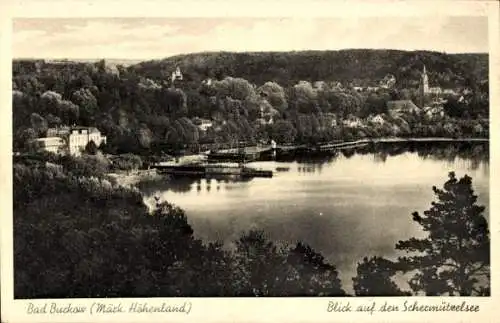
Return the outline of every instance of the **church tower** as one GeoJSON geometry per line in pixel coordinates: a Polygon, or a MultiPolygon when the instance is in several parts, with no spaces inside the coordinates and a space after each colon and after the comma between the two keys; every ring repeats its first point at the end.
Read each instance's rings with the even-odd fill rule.
{"type": "Polygon", "coordinates": [[[423,71],[421,77],[421,83],[422,89],[424,93],[428,93],[429,91],[429,87],[428,76],[427,74],[425,64],[423,67],[423,71]]]}
{"type": "Polygon", "coordinates": [[[420,86],[420,107],[423,108],[424,108],[425,101],[425,97],[428,92],[429,94],[429,87],[428,76],[427,74],[425,64],[423,67],[423,71],[421,75],[420,86]]]}

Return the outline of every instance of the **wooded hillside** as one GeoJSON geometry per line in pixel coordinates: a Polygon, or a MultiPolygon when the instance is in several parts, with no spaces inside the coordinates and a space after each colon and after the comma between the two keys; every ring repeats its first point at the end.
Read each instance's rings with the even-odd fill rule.
{"type": "Polygon", "coordinates": [[[481,81],[488,79],[488,54],[449,54],[426,51],[412,51],[355,49],[353,50],[326,51],[276,52],[242,53],[227,52],[201,53],[181,55],[159,60],[143,62],[129,67],[145,77],[158,79],[167,77],[176,66],[180,67],[188,81],[209,78],[221,79],[227,76],[240,77],[257,84],[262,84],[268,81],[273,81],[285,86],[296,84],[299,80],[312,81],[339,81],[343,83],[355,82],[360,85],[375,84],[387,74],[393,74],[396,78],[400,87],[407,87],[416,86],[424,63],[429,75],[429,81],[437,86],[450,87],[469,85],[468,75],[481,81]]]}
{"type": "MultiPolygon", "coordinates": [[[[151,61],[125,67],[104,61],[95,62],[45,61],[13,61],[13,117],[15,149],[26,149],[26,144],[36,137],[44,137],[48,128],[66,125],[95,126],[106,135],[110,153],[151,152],[167,145],[176,151],[177,146],[236,142],[240,140],[251,142],[273,138],[281,142],[315,143],[325,141],[388,136],[439,136],[452,137],[475,136],[483,137],[488,135],[489,94],[488,81],[488,56],[484,54],[449,55],[432,52],[409,52],[389,50],[345,50],[271,53],[207,53],[183,55],[156,61],[151,61]],[[449,87],[457,90],[457,94],[448,98],[442,109],[443,114],[423,111],[417,115],[405,113],[404,121],[393,119],[387,105],[390,100],[413,100],[417,105],[420,100],[418,89],[420,74],[425,63],[431,86],[449,87]],[[397,81],[392,88],[360,93],[351,86],[377,85],[388,74],[394,75],[397,81]],[[171,74],[178,67],[182,70],[183,79],[173,85],[170,81],[171,74]],[[213,126],[206,131],[197,129],[201,118],[212,120],[213,126]],[[333,80],[343,82],[343,87],[331,86],[333,80]],[[329,85],[318,87],[315,81],[323,81],[329,85]],[[374,125],[370,116],[380,115],[374,125]],[[213,79],[211,85],[202,81],[213,79]],[[464,87],[473,90],[465,94],[464,87]]],[[[432,104],[432,98],[426,98],[426,104],[432,104]]]]}

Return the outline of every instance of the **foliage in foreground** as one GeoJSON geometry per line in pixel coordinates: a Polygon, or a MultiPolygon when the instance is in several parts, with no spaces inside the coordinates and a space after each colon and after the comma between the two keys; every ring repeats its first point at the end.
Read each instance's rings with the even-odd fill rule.
{"type": "Polygon", "coordinates": [[[444,184],[442,189],[433,187],[437,200],[431,203],[431,208],[420,214],[415,211],[412,215],[413,219],[427,235],[423,238],[411,238],[397,243],[396,248],[409,254],[400,258],[395,262],[376,257],[369,259],[365,258],[363,263],[358,264],[358,276],[353,278],[355,291],[357,296],[375,295],[379,296],[388,295],[401,295],[406,292],[401,292],[391,279],[397,272],[412,274],[408,284],[415,293],[424,294],[428,296],[449,295],[469,296],[474,295],[485,296],[490,294],[490,243],[488,223],[484,215],[485,207],[477,204],[477,198],[472,188],[472,179],[467,175],[457,180],[455,172],[449,172],[449,178],[444,184]]]}
{"type": "Polygon", "coordinates": [[[431,208],[422,214],[413,213],[413,220],[419,224],[428,235],[426,238],[420,239],[412,238],[398,243],[396,248],[413,254],[408,257],[401,257],[400,262],[406,267],[405,271],[418,270],[410,281],[411,288],[416,291],[422,291],[429,295],[440,295],[444,294],[466,296],[474,294],[484,295],[489,293],[488,288],[484,288],[484,282],[489,282],[490,250],[490,242],[488,224],[483,214],[486,207],[477,205],[477,198],[472,188],[472,178],[466,175],[458,180],[452,171],[442,189],[432,188],[438,200],[432,203],[431,208]]]}
{"type": "Polygon", "coordinates": [[[217,244],[204,244],[193,236],[193,232],[183,211],[167,203],[158,203],[157,207],[151,214],[146,208],[138,191],[116,186],[99,177],[81,177],[65,172],[62,168],[36,162],[29,165],[18,164],[14,165],[14,223],[15,297],[20,298],[106,297],[185,296],[284,296],[293,293],[299,295],[344,295],[335,267],[325,262],[322,256],[303,243],[292,248],[284,246],[279,247],[270,241],[260,232],[252,231],[242,236],[237,242],[236,250],[228,251],[217,244]]]}

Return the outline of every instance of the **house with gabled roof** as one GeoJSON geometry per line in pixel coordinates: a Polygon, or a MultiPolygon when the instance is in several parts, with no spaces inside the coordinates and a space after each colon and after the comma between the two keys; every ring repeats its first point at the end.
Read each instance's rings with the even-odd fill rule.
{"type": "Polygon", "coordinates": [[[392,101],[388,101],[387,104],[388,113],[392,116],[398,116],[402,114],[412,113],[416,112],[416,113],[420,112],[420,108],[415,105],[411,100],[394,100],[392,101]]]}

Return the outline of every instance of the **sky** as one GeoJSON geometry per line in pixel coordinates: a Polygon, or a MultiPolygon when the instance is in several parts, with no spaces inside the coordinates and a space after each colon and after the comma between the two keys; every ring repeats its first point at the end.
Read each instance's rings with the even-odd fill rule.
{"type": "Polygon", "coordinates": [[[280,51],[303,50],[332,50],[354,48],[362,48],[414,50],[431,50],[450,53],[475,52],[488,52],[488,17],[474,16],[429,16],[403,17],[390,17],[274,18],[69,18],[19,18],[13,20],[12,51],[13,58],[124,59],[154,59],[187,53],[210,51],[280,51]]]}

